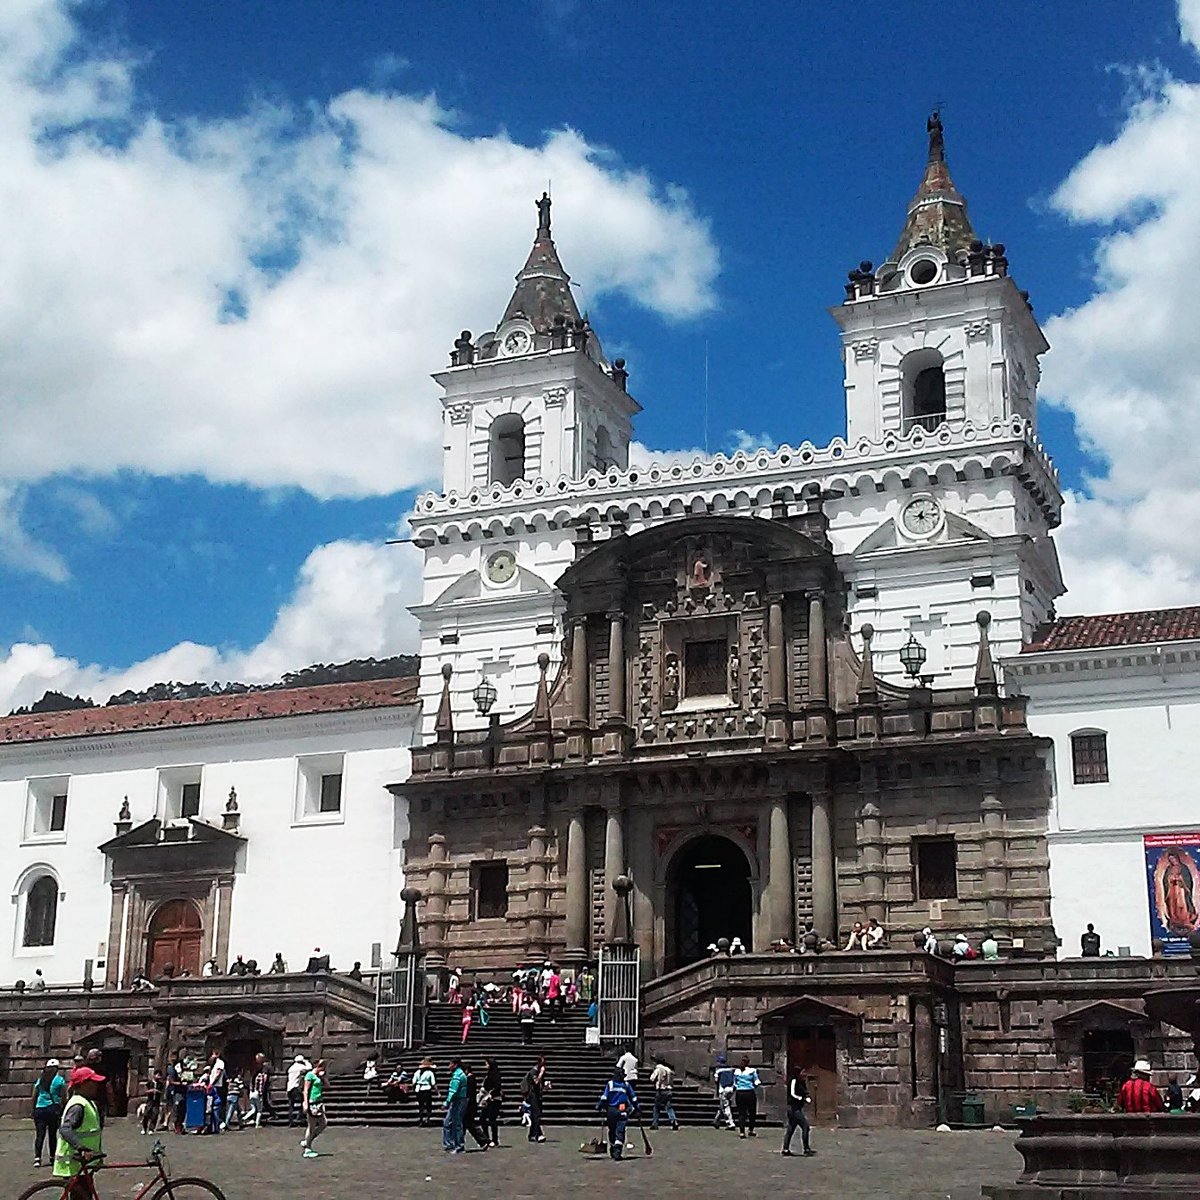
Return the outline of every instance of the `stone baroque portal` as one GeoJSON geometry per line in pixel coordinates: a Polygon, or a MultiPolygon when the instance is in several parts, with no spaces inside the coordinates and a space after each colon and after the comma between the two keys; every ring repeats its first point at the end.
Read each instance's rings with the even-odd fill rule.
{"type": "Polygon", "coordinates": [[[577,962],[594,956],[613,919],[612,879],[631,876],[635,937],[655,974],[704,958],[712,941],[738,936],[751,951],[796,938],[810,922],[825,938],[838,939],[853,920],[881,919],[898,945],[930,922],[981,937],[988,931],[1038,950],[1051,943],[1045,847],[1046,777],[1019,698],[999,698],[983,619],[974,689],[897,688],[875,682],[869,626],[854,636],[845,631],[845,588],[828,545],[820,502],[813,498],[798,515],[775,518],[695,517],[581,546],[577,561],[560,578],[567,632],[560,673],[551,681],[544,655],[535,707],[512,723],[456,735],[447,701],[433,743],[414,751],[406,877],[428,895],[425,918],[433,964],[448,959],[469,968],[550,955],[577,962]]]}

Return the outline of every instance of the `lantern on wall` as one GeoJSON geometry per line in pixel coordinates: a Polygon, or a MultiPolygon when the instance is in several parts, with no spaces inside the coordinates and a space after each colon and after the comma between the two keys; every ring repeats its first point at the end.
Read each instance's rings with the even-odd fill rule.
{"type": "Polygon", "coordinates": [[[915,634],[910,634],[910,638],[899,651],[899,656],[905,671],[911,679],[916,681],[927,658],[927,652],[924,646],[916,639],[915,634]]]}
{"type": "Polygon", "coordinates": [[[486,717],[495,703],[498,695],[497,690],[488,678],[482,677],[474,689],[472,695],[479,715],[486,717]]]}

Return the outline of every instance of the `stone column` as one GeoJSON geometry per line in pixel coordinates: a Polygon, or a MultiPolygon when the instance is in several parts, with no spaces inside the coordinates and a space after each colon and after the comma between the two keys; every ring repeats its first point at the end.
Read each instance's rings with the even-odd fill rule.
{"type": "MultiPolygon", "coordinates": [[[[793,886],[793,866],[790,839],[788,799],[785,795],[771,797],[769,808],[768,837],[769,938],[772,942],[784,938],[795,941],[793,886]]],[[[766,947],[755,947],[757,951],[766,947]]]]}
{"type": "Polygon", "coordinates": [[[530,853],[528,872],[527,909],[528,914],[527,943],[530,956],[539,958],[545,955],[548,949],[547,888],[547,861],[546,857],[548,830],[537,824],[528,830],[530,853]]]}
{"type": "Polygon", "coordinates": [[[589,690],[587,644],[587,616],[579,616],[572,619],[571,626],[571,702],[572,720],[585,725],[589,718],[589,690]]]}
{"type": "Polygon", "coordinates": [[[928,998],[914,997],[912,1001],[912,1020],[914,1044],[913,1064],[915,1073],[913,1082],[915,1099],[932,1103],[936,1098],[936,1031],[933,1024],[932,1004],[928,998]]]}
{"type": "Polygon", "coordinates": [[[605,878],[605,928],[607,936],[611,937],[616,910],[615,906],[616,894],[613,889],[613,882],[624,873],[625,862],[623,816],[620,806],[615,804],[608,808],[606,816],[604,872],[605,878]]]}
{"type": "Polygon", "coordinates": [[[808,629],[808,675],[809,697],[811,703],[823,705],[827,703],[828,696],[827,683],[827,652],[824,615],[824,595],[819,592],[808,593],[809,612],[808,629]]]}
{"type": "Polygon", "coordinates": [[[815,931],[821,936],[837,941],[837,924],[836,875],[835,865],[833,796],[828,790],[820,790],[812,794],[811,841],[813,904],[813,922],[815,931]]]}
{"type": "Polygon", "coordinates": [[[446,914],[447,859],[446,840],[443,834],[433,832],[428,839],[428,861],[426,923],[428,930],[428,944],[427,965],[436,976],[437,969],[445,964],[446,914]]]}
{"type": "Polygon", "coordinates": [[[618,609],[607,613],[609,624],[609,642],[608,719],[615,721],[624,721],[626,716],[625,707],[625,659],[624,636],[624,613],[618,609]]]}
{"type": "Polygon", "coordinates": [[[114,882],[112,886],[112,896],[108,940],[106,944],[104,988],[113,991],[121,985],[121,969],[122,937],[125,921],[127,898],[127,884],[114,882]]]}
{"type": "Polygon", "coordinates": [[[996,927],[995,932],[1007,932],[1008,918],[1008,873],[1006,867],[1005,842],[1003,834],[1004,816],[1003,805],[994,793],[985,793],[981,806],[983,831],[984,883],[986,909],[989,924],[996,927]]]}
{"type": "Polygon", "coordinates": [[[767,639],[768,661],[768,705],[775,707],[784,707],[786,703],[786,657],[783,612],[783,596],[779,594],[768,596],[768,618],[767,639]]]}
{"type": "Polygon", "coordinates": [[[874,802],[869,801],[863,804],[860,815],[861,821],[860,844],[863,868],[863,898],[866,916],[877,920],[886,926],[884,896],[885,891],[884,868],[884,846],[882,832],[882,820],[880,810],[874,802]]]}
{"type": "Polygon", "coordinates": [[[587,955],[588,910],[590,892],[586,862],[585,823],[584,811],[578,810],[570,815],[568,823],[566,861],[566,885],[565,958],[572,962],[585,960],[587,955]]]}

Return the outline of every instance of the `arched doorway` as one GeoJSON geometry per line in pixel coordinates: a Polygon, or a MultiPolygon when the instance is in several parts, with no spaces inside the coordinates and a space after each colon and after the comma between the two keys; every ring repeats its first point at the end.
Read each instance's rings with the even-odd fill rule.
{"type": "Polygon", "coordinates": [[[752,947],[752,896],[749,864],[744,853],[733,841],[720,835],[708,834],[691,840],[678,851],[668,874],[669,915],[667,969],[683,966],[708,956],[708,946],[722,938],[739,938],[749,951],[752,947]]]}
{"type": "Polygon", "coordinates": [[[200,974],[203,936],[201,917],[195,905],[184,899],[164,901],[152,914],[147,937],[147,973],[151,979],[158,979],[169,964],[176,976],[185,970],[194,975],[200,974]]]}

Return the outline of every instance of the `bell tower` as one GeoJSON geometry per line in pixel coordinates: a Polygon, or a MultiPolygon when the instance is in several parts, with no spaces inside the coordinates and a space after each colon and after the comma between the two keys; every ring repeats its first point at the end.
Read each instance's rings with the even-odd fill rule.
{"type": "Polygon", "coordinates": [[[980,241],[971,225],[966,202],[949,175],[940,115],[934,111],[927,123],[929,157],[892,256],[876,269],[867,260],[849,274],[844,303],[831,311],[842,332],[848,442],[880,441],[889,433],[907,437],[915,427],[931,432],[944,423],[958,428],[1021,416],[1036,425],[1036,389],[1040,377],[1039,356],[1049,348],[1027,298],[1009,277],[1004,245],[980,241]]]}
{"type": "Polygon", "coordinates": [[[464,494],[498,485],[507,489],[520,480],[584,477],[589,470],[627,467],[633,417],[641,408],[628,393],[624,359],[607,362],[597,335],[579,311],[551,235],[551,199],[545,193],[537,203],[538,225],[534,243],[498,327],[474,340],[467,330],[455,341],[450,368],[433,376],[443,389],[443,491],[464,494]]]}

